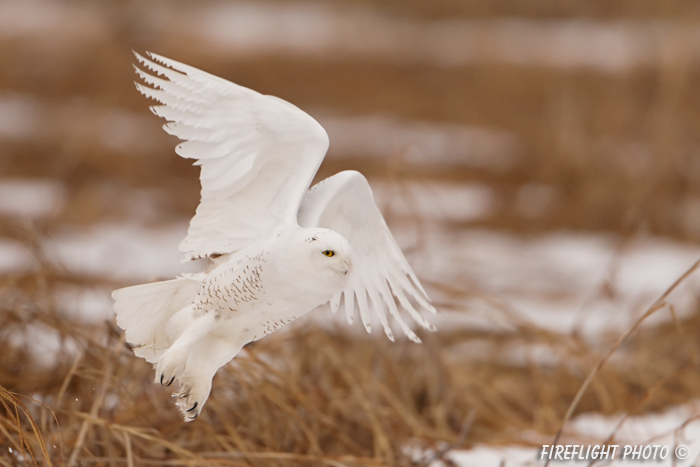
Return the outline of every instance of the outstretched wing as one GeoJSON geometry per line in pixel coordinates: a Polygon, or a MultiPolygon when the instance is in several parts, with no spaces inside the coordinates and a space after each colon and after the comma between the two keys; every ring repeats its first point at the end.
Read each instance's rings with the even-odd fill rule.
{"type": "Polygon", "coordinates": [[[335,295],[331,301],[331,310],[337,311],[343,294],[348,323],[353,322],[355,302],[359,308],[362,320],[367,331],[371,332],[368,297],[388,337],[393,340],[393,334],[389,325],[386,312],[387,308],[407,336],[416,343],[421,341],[401,317],[396,300],[421,327],[434,331],[434,326],[423,318],[420,311],[425,309],[435,314],[435,308],[429,303],[429,299],[390,232],[374,200],[369,184],[361,173],[354,171],[344,171],[326,179],[312,187],[303,199],[298,215],[299,226],[328,228],[341,234],[347,239],[353,250],[353,268],[350,287],[335,295]]]}
{"type": "Polygon", "coordinates": [[[166,119],[165,131],[186,141],[176,147],[176,153],[184,158],[196,159],[195,165],[201,166],[201,201],[191,222],[187,235],[178,248],[185,253],[183,261],[234,252],[295,222],[300,203],[328,149],[328,136],[318,122],[292,104],[272,96],[266,96],[197,69],[154,54],[149,54],[151,61],[135,53],[142,65],[158,76],[151,75],[135,67],[141,78],[152,87],[136,84],[139,92],[163,104],[151,108],[155,114],[166,119]]]}

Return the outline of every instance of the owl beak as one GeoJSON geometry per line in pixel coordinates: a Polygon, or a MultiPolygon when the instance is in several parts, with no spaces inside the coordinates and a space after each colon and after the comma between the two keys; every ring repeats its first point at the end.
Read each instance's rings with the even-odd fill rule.
{"type": "Polygon", "coordinates": [[[345,266],[344,271],[343,269],[343,274],[346,275],[349,273],[352,265],[352,263],[350,259],[345,259],[343,262],[343,266],[345,266]]]}

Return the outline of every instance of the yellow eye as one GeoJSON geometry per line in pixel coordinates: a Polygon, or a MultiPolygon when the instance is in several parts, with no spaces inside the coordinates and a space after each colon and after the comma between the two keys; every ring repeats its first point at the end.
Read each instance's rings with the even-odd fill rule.
{"type": "Polygon", "coordinates": [[[322,252],[325,256],[330,257],[334,256],[334,251],[330,250],[326,250],[322,252]]]}

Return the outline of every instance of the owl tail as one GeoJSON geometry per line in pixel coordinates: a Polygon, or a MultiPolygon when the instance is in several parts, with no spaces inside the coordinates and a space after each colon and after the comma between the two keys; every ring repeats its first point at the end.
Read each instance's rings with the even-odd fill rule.
{"type": "Polygon", "coordinates": [[[126,339],[129,343],[139,346],[133,350],[135,354],[151,363],[158,363],[161,354],[172,344],[172,337],[166,332],[166,326],[175,313],[191,304],[203,279],[206,274],[194,274],[176,278],[172,280],[139,285],[115,290],[112,294],[117,325],[126,332],[126,339]]]}

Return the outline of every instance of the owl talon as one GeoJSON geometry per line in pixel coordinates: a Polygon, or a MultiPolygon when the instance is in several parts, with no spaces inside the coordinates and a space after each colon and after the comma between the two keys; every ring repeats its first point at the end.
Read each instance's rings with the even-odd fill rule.
{"type": "Polygon", "coordinates": [[[187,355],[185,351],[181,349],[176,350],[171,348],[162,356],[156,367],[156,374],[161,376],[155,382],[159,381],[162,386],[168,387],[172,385],[174,381],[181,376],[185,368],[187,359],[187,355]]]}
{"type": "Polygon", "coordinates": [[[211,388],[211,383],[207,380],[193,380],[187,375],[179,380],[181,384],[180,388],[181,392],[177,395],[178,399],[176,403],[185,422],[191,422],[198,418],[202,411],[208,399],[211,388]]]}

